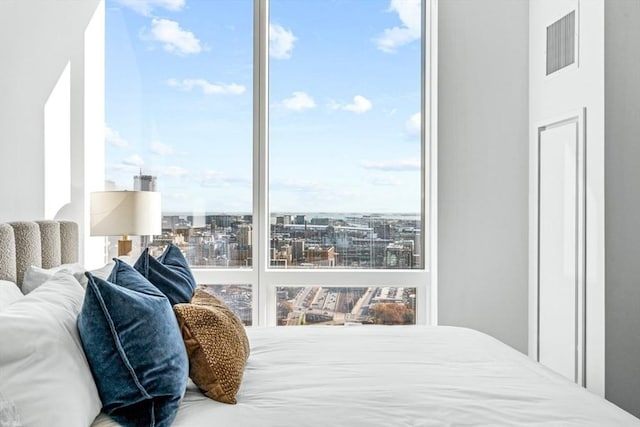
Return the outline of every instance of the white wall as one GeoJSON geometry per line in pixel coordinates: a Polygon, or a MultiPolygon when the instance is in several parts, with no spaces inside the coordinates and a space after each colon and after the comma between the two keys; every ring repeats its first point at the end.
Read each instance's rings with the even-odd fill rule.
{"type": "Polygon", "coordinates": [[[528,42],[528,2],[508,0],[443,0],[439,2],[438,79],[438,246],[438,324],[470,327],[487,333],[523,352],[527,350],[528,248],[528,42]]]}
{"type": "Polygon", "coordinates": [[[543,120],[586,106],[587,158],[587,337],[587,387],[636,416],[640,416],[640,395],[637,388],[640,383],[640,339],[637,334],[640,329],[640,229],[638,218],[640,210],[640,167],[640,41],[640,2],[636,0],[581,0],[530,1],[531,106],[530,110],[532,127],[543,120]],[[543,70],[544,28],[566,10],[579,4],[579,21],[580,35],[579,66],[545,79],[543,70]]]}
{"type": "MultiPolygon", "coordinates": [[[[586,136],[586,274],[586,384],[589,389],[599,394],[604,395],[604,171],[604,0],[541,0],[530,2],[529,46],[530,64],[530,158],[535,160],[537,156],[537,127],[566,118],[586,108],[585,120],[586,136]],[[546,27],[572,11],[577,9],[578,45],[577,66],[569,66],[546,77],[546,27]]],[[[536,354],[537,323],[536,312],[536,274],[531,270],[529,353],[532,357],[536,354]]],[[[532,237],[530,241],[531,269],[536,267],[534,245],[536,224],[532,224],[532,237]]],[[[537,163],[532,162],[530,179],[533,184],[536,179],[537,163]]],[[[531,193],[531,207],[535,208],[534,198],[538,196],[531,193]]]]}
{"type": "Polygon", "coordinates": [[[605,36],[605,131],[606,235],[605,245],[606,255],[606,347],[605,396],[619,406],[640,417],[640,330],[640,108],[640,1],[634,0],[606,1],[604,14],[605,36]]]}
{"type": "MultiPolygon", "coordinates": [[[[86,53],[102,52],[101,44],[104,38],[103,7],[100,0],[69,1],[31,0],[2,0],[0,4],[0,136],[0,180],[3,184],[0,188],[0,222],[49,218],[76,220],[81,226],[81,236],[87,235],[84,226],[88,205],[85,197],[92,189],[90,185],[103,185],[103,179],[96,175],[104,171],[102,134],[103,124],[102,66],[85,67],[86,53]],[[67,147],[69,162],[61,162],[60,175],[69,176],[70,180],[61,180],[72,188],[59,188],[59,194],[45,196],[45,164],[51,167],[52,157],[45,158],[45,134],[53,136],[57,146],[67,147]],[[57,86],[52,106],[46,110],[49,126],[45,130],[45,106],[57,86]],[[71,123],[51,129],[56,120],[66,120],[71,123]],[[85,32],[88,28],[93,37],[87,37],[85,32]],[[86,179],[86,174],[92,174],[93,181],[86,179]],[[56,108],[71,109],[57,113],[56,108]],[[90,91],[85,91],[85,80],[88,84],[90,91]],[[68,75],[63,71],[70,66],[68,75]],[[93,96],[84,98],[89,92],[93,96]]],[[[96,57],[90,63],[95,64],[96,57]]]]}

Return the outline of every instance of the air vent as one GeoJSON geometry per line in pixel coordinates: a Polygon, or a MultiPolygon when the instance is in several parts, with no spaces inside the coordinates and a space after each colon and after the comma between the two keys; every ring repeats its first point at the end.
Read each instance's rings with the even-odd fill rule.
{"type": "Polygon", "coordinates": [[[575,19],[576,15],[575,10],[547,27],[547,50],[546,73],[548,75],[557,71],[571,64],[575,63],[575,19]]]}

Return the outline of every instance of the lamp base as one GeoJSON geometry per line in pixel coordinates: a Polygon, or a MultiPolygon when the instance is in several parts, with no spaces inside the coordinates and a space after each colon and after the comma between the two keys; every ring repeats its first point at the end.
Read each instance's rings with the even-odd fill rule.
{"type": "Polygon", "coordinates": [[[118,241],[118,257],[128,255],[132,252],[132,240],[129,239],[125,237],[123,239],[119,240],[118,241]]]}

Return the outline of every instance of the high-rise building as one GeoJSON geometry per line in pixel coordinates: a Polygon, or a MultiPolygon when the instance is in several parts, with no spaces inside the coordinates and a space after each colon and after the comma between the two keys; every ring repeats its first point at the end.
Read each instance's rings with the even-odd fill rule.
{"type": "Polygon", "coordinates": [[[252,245],[252,229],[251,225],[247,224],[240,224],[238,227],[237,238],[237,242],[238,246],[245,248],[252,245]]]}
{"type": "Polygon", "coordinates": [[[150,175],[143,175],[142,172],[138,175],[134,176],[134,191],[157,191],[157,177],[150,175]]]}
{"type": "MultiPolygon", "coordinates": [[[[134,191],[157,191],[157,177],[150,175],[143,175],[141,170],[139,175],[134,176],[134,191]]],[[[151,236],[140,236],[140,250],[148,246],[153,241],[151,236]]]]}
{"type": "Polygon", "coordinates": [[[305,252],[305,240],[303,239],[293,239],[292,243],[292,258],[298,263],[304,260],[305,252]]]}
{"type": "Polygon", "coordinates": [[[281,225],[286,225],[291,224],[292,218],[292,216],[290,215],[285,215],[281,216],[277,216],[276,219],[276,224],[281,225]]]}
{"type": "Polygon", "coordinates": [[[385,268],[414,268],[414,241],[410,240],[401,240],[403,241],[398,241],[388,244],[385,250],[385,268]]]}
{"type": "Polygon", "coordinates": [[[335,266],[335,248],[332,246],[328,247],[324,247],[317,245],[305,247],[305,253],[306,262],[314,264],[317,266],[331,267],[335,266]]]}

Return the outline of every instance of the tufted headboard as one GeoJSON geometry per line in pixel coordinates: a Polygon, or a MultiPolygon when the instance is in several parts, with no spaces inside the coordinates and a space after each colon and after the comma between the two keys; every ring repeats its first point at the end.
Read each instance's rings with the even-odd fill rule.
{"type": "Polygon", "coordinates": [[[21,286],[25,270],[31,265],[45,268],[49,268],[64,264],[78,262],[79,246],[78,227],[77,223],[69,221],[60,221],[44,220],[33,222],[15,222],[0,224],[0,280],[9,280],[21,286]]]}

